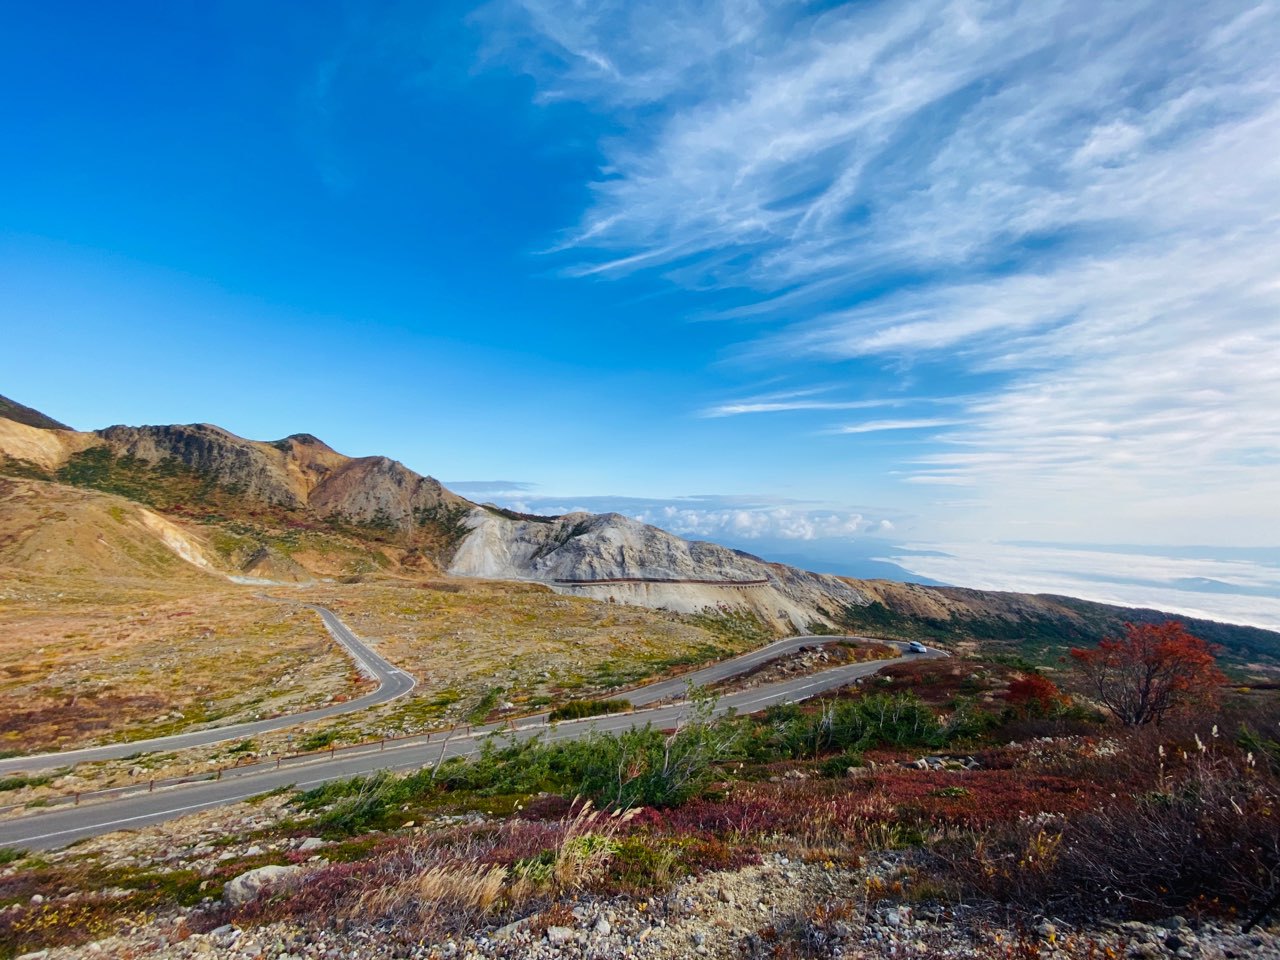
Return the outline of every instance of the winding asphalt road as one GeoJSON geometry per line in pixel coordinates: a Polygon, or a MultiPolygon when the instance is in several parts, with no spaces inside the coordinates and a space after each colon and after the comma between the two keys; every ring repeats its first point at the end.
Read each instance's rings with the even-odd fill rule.
{"type": "MultiPolygon", "coordinates": [[[[707,686],[745,674],[755,668],[798,651],[830,642],[844,640],[871,643],[884,643],[906,653],[908,648],[907,644],[849,636],[827,636],[806,635],[781,639],[744,654],[678,676],[610,694],[614,697],[625,699],[639,707],[682,696],[690,684],[707,686]]],[[[866,671],[856,670],[836,686],[867,676],[886,665],[886,661],[870,661],[874,668],[866,671]]],[[[868,666],[868,664],[849,664],[842,668],[838,667],[820,674],[823,678],[845,676],[843,670],[868,666]]],[[[782,687],[801,682],[799,680],[783,682],[782,687]]],[[[724,702],[729,702],[733,698],[725,697],[724,702]]],[[[820,689],[832,689],[828,684],[820,689]]],[[[941,655],[935,651],[932,656],[941,655]]]]}
{"type": "MultiPolygon", "coordinates": [[[[0,847],[52,849],[107,832],[138,828],[190,813],[229,804],[281,787],[310,788],[329,781],[386,770],[403,773],[435,764],[443,757],[476,755],[484,738],[497,732],[521,741],[539,735],[547,742],[581,737],[592,731],[617,732],[648,723],[659,729],[675,727],[688,714],[691,704],[681,701],[620,714],[548,725],[545,714],[527,718],[512,725],[495,724],[473,728],[467,733],[442,734],[348,749],[329,758],[311,756],[280,764],[270,761],[223,772],[222,778],[148,792],[145,787],[113,800],[62,808],[0,822],[0,847]]],[[[894,660],[850,664],[725,695],[717,702],[717,712],[752,713],[780,703],[800,701],[872,675],[894,660]]],[[[704,685],[729,678],[804,647],[845,638],[805,636],[784,639],[744,655],[621,694],[639,707],[680,696],[690,684],[704,685]]],[[[940,651],[912,655],[918,659],[946,656],[940,651]]],[[[905,644],[892,644],[905,652],[905,644]]]]}
{"type": "Polygon", "coordinates": [[[85,762],[109,760],[158,751],[172,751],[227,742],[361,710],[395,700],[409,693],[416,685],[414,678],[391,664],[364,644],[331,610],[314,604],[302,604],[317,613],[332,637],[351,657],[360,671],[380,684],[375,690],[357,699],[299,713],[162,737],[89,748],[11,758],[0,760],[0,775],[16,772],[29,772],[69,766],[85,762]]]}

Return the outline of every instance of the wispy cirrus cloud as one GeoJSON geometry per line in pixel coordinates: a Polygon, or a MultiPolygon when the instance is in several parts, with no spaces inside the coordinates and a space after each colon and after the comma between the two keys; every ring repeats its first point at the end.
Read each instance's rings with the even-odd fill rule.
{"type": "Polygon", "coordinates": [[[727,402],[707,407],[700,412],[701,417],[714,418],[764,413],[807,411],[840,411],[877,408],[897,405],[902,401],[884,400],[870,400],[848,401],[813,399],[777,399],[756,398],[727,402]]]}
{"type": "MultiPolygon", "coordinates": [[[[903,480],[971,486],[990,509],[982,523],[1043,517],[1077,526],[1081,535],[1160,536],[1176,525],[1180,537],[1256,538],[1280,527],[1280,282],[1280,3],[1262,2],[1013,3],[942,0],[851,5],[823,11],[752,3],[598,4],[585,14],[578,4],[533,0],[502,5],[510,30],[521,32],[520,61],[547,97],[578,99],[617,117],[628,132],[602,145],[607,159],[582,221],[563,241],[574,271],[605,277],[652,270],[694,289],[755,290],[753,301],[730,312],[766,323],[771,330],[742,348],[771,362],[873,364],[891,372],[938,364],[984,385],[946,425],[936,448],[904,465],[903,480]]],[[[852,409],[799,397],[716,405],[704,415],[852,409]]]]}
{"type": "Polygon", "coordinates": [[[834,428],[829,432],[846,435],[891,431],[901,431],[945,427],[954,425],[962,421],[942,418],[918,418],[914,419],[892,419],[868,421],[855,424],[849,424],[834,428]]]}
{"type": "MultiPolygon", "coordinates": [[[[965,403],[965,398],[949,396],[902,396],[847,400],[822,395],[832,393],[837,388],[829,386],[753,395],[710,405],[699,411],[699,417],[716,418],[766,413],[850,411],[919,406],[936,408],[940,405],[955,406],[965,403]]],[[[833,432],[846,432],[837,427],[833,432]]]]}

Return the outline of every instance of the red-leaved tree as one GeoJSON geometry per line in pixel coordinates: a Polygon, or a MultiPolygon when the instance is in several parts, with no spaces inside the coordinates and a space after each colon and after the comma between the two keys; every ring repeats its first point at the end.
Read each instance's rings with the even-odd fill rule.
{"type": "Polygon", "coordinates": [[[1211,704],[1226,678],[1216,665],[1216,647],[1189,633],[1179,621],[1168,621],[1162,624],[1125,623],[1123,637],[1106,637],[1094,649],[1072,649],[1070,653],[1089,685],[1092,695],[1126,726],[1137,726],[1160,721],[1172,711],[1189,706],[1211,704]]]}

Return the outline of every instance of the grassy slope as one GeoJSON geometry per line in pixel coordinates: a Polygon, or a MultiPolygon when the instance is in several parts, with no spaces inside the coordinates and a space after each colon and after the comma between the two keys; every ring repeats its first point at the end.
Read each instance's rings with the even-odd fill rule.
{"type": "Polygon", "coordinates": [[[402,532],[377,517],[361,524],[339,516],[320,517],[310,512],[248,500],[237,486],[218,483],[214,478],[173,458],[154,463],[127,456],[118,456],[105,445],[73,454],[53,479],[65,484],[113,493],[148,505],[167,514],[218,528],[217,540],[229,562],[245,562],[264,547],[281,552],[304,567],[323,575],[355,575],[372,572],[399,563],[411,569],[430,571],[446,559],[465,535],[465,509],[439,504],[435,509],[420,511],[413,530],[402,532]]]}
{"type": "Polygon", "coordinates": [[[144,504],[174,519],[194,524],[211,545],[221,563],[234,572],[252,560],[264,548],[323,576],[357,576],[388,568],[399,555],[430,570],[429,545],[448,538],[449,533],[439,534],[429,522],[423,524],[422,542],[406,550],[376,526],[350,524],[338,519],[322,519],[300,511],[248,501],[237,487],[224,484],[172,458],[154,464],[134,457],[118,456],[104,445],[75,453],[56,472],[42,471],[34,465],[8,458],[0,467],[0,474],[54,480],[61,486],[104,492],[144,504]]]}

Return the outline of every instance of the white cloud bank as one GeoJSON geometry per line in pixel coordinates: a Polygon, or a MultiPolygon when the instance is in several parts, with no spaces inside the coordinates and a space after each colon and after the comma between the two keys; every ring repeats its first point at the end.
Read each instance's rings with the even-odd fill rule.
{"type": "Polygon", "coordinates": [[[682,536],[714,540],[718,537],[753,540],[763,538],[806,541],[825,538],[850,538],[869,534],[884,535],[893,531],[893,524],[887,520],[872,520],[856,513],[817,511],[785,507],[746,509],[695,509],[667,506],[660,509],[639,512],[636,518],[682,536]]]}
{"type": "MultiPolygon", "coordinates": [[[[982,2],[943,0],[857,4],[803,17],[795,6],[740,2],[658,4],[526,0],[502,5],[506,55],[534,76],[545,99],[579,99],[617,117],[628,133],[602,145],[608,159],[581,226],[565,240],[580,273],[607,277],[649,268],[696,288],[754,287],[760,303],[739,309],[772,326],[752,349],[782,362],[877,362],[892,370],[940,361],[986,384],[946,427],[944,446],[902,466],[910,482],[968,487],[977,506],[963,515],[937,512],[958,534],[989,535],[992,529],[1115,540],[1280,543],[1280,62],[1280,5],[1274,2],[982,2]]],[[[722,406],[710,416],[841,407],[799,398],[722,406]]]]}
{"type": "Polygon", "coordinates": [[[1148,607],[1190,616],[1280,630],[1280,564],[1245,560],[1179,556],[1067,547],[995,543],[915,544],[925,552],[892,557],[893,561],[917,575],[971,588],[1066,595],[1119,605],[1148,607]]]}
{"type": "Polygon", "coordinates": [[[758,498],[706,495],[666,500],[645,498],[598,496],[569,498],[519,496],[514,494],[495,498],[501,505],[523,513],[546,515],[560,515],[573,512],[620,513],[686,538],[740,540],[772,539],[805,541],[832,538],[852,538],[887,535],[895,531],[891,519],[869,517],[858,511],[815,508],[801,504],[764,500],[758,498]]]}

